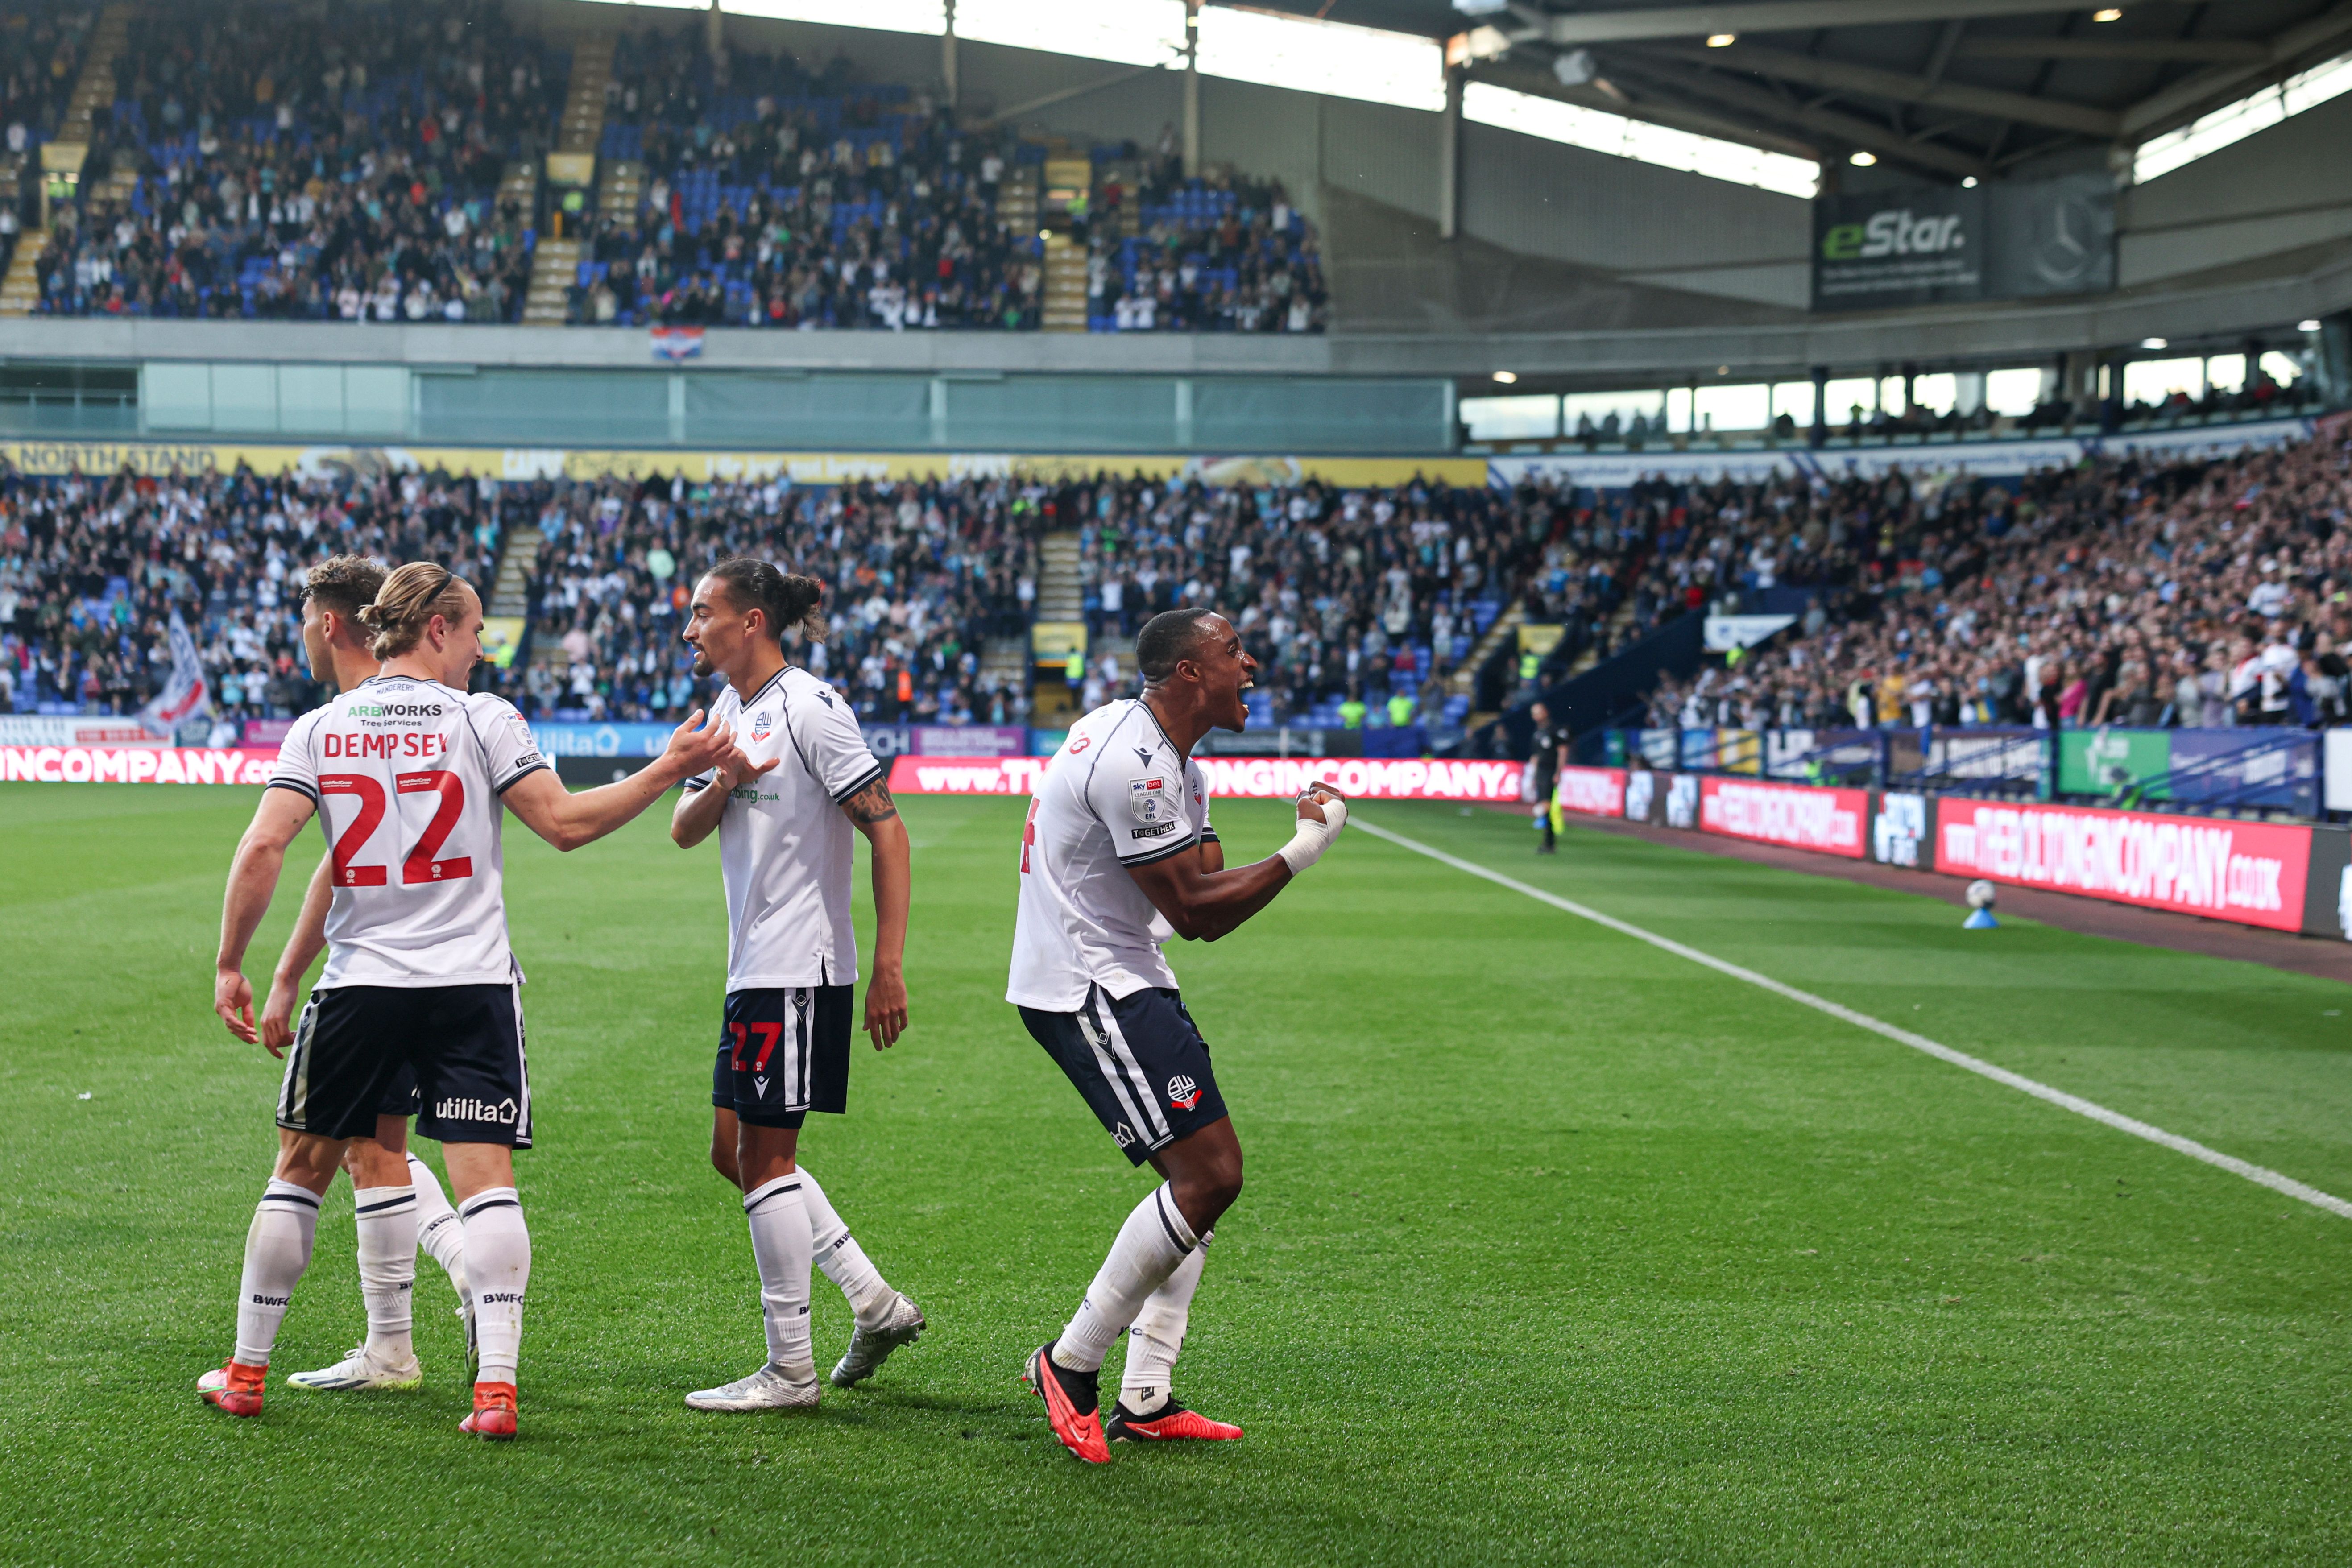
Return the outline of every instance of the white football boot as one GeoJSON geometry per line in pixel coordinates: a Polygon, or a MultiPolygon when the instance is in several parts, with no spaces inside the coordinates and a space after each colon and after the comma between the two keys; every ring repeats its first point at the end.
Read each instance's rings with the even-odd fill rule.
{"type": "Polygon", "coordinates": [[[720,1387],[690,1393],[685,1399],[690,1408],[726,1412],[747,1412],[775,1409],[814,1409],[819,1403],[820,1386],[812,1368],[804,1377],[792,1377],[770,1363],[751,1375],[720,1387]]]}
{"type": "Polygon", "coordinates": [[[289,1374],[285,1381],[290,1385],[314,1391],[328,1392],[409,1390],[422,1386],[422,1367],[412,1353],[404,1365],[386,1364],[371,1356],[365,1345],[354,1348],[343,1361],[320,1370],[289,1374]]]}
{"type": "Polygon", "coordinates": [[[893,1304],[881,1324],[876,1328],[856,1327],[848,1349],[830,1374],[830,1381],[837,1387],[847,1389],[875,1373],[886,1359],[899,1346],[915,1342],[928,1324],[920,1310],[905,1295],[894,1293],[893,1304]]]}

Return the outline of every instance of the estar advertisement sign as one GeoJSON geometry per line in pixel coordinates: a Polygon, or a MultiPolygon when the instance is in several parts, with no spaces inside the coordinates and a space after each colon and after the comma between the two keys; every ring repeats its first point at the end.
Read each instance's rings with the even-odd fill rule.
{"type": "Polygon", "coordinates": [[[1965,803],[1950,799],[1938,804],[1934,869],[2285,931],[2299,931],[2304,923],[2313,829],[2305,826],[2010,803],[1965,803]]]}
{"type": "Polygon", "coordinates": [[[222,748],[40,746],[0,745],[0,777],[8,782],[259,784],[266,783],[279,753],[276,747],[222,748]]]}
{"type": "Polygon", "coordinates": [[[1618,818],[1626,815],[1627,771],[1614,768],[1570,767],[1559,770],[1555,799],[1561,810],[1618,818]]]}
{"type": "MultiPolygon", "coordinates": [[[[1515,762],[1463,762],[1423,759],[1206,757],[1197,759],[1212,798],[1290,799],[1312,784],[1326,784],[1350,800],[1437,799],[1467,802],[1518,802],[1522,764],[1515,762]]],[[[1031,757],[946,757],[900,756],[893,762],[888,785],[894,795],[1028,795],[1042,775],[1047,760],[1031,757]]]]}
{"type": "Polygon", "coordinates": [[[1727,779],[1710,775],[1701,778],[1700,825],[1703,831],[1857,858],[1867,854],[1868,794],[1864,790],[1788,785],[1727,779]]]}

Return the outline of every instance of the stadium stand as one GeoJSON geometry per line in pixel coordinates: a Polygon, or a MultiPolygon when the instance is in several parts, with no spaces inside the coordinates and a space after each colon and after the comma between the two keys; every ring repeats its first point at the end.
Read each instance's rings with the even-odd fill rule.
{"type": "Polygon", "coordinates": [[[498,6],[481,0],[352,9],[331,34],[301,25],[293,6],[248,1],[221,7],[176,7],[134,16],[113,69],[117,97],[92,119],[89,172],[73,197],[52,204],[49,239],[37,267],[41,313],[505,322],[519,318],[536,229],[528,204],[500,194],[511,169],[545,151],[568,69],[564,58],[509,26],[498,6]]]}
{"type": "Polygon", "coordinates": [[[2352,581],[2352,462],[2340,444],[2320,439],[2218,461],[2144,462],[2133,458],[2034,472],[2011,492],[1977,480],[1936,487],[1893,475],[1876,484],[1716,489],[1689,499],[1713,520],[1714,588],[1733,595],[1794,581],[1852,590],[1851,616],[1833,625],[1822,609],[1808,611],[1802,637],[1724,669],[1663,683],[1648,703],[1653,726],[1767,728],[1982,724],[2179,726],[2341,723],[2347,717],[2347,581],[2352,581]]]}
{"type": "Polygon", "coordinates": [[[499,495],[500,487],[409,472],[269,479],[246,472],[214,478],[29,478],[0,467],[0,710],[26,713],[132,713],[161,690],[171,670],[170,623],[179,616],[196,641],[222,721],[294,717],[321,696],[304,662],[299,628],[299,582],[307,564],[331,553],[438,561],[485,589],[494,581],[503,521],[529,504],[527,494],[499,495]]]}

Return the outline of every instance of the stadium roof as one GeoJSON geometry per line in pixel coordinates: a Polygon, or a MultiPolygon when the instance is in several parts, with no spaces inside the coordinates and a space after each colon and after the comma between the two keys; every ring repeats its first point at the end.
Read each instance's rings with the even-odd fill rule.
{"type": "Polygon", "coordinates": [[[2352,4],[2338,0],[2148,0],[2102,8],[2028,0],[1741,0],[1701,5],[1669,0],[1258,0],[1249,7],[1455,40],[1470,79],[1801,157],[1842,162],[1859,153],[1935,178],[1992,178],[2033,161],[2113,145],[2136,147],[2352,49],[2352,4]]]}

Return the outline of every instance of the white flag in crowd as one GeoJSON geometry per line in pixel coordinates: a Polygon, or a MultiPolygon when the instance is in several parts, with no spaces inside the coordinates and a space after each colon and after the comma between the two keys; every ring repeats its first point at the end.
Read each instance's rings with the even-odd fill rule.
{"type": "Polygon", "coordinates": [[[173,611],[168,630],[172,669],[163,692],[139,712],[142,724],[152,733],[166,741],[174,738],[179,724],[209,710],[210,691],[196,646],[179,612],[173,611]]]}

